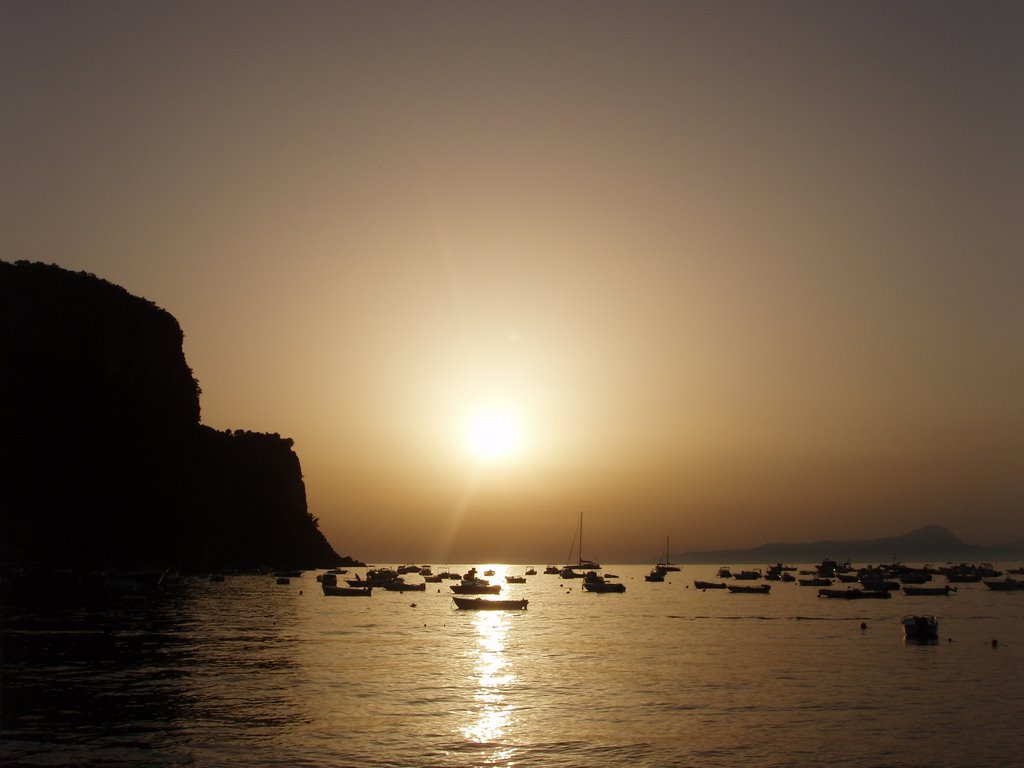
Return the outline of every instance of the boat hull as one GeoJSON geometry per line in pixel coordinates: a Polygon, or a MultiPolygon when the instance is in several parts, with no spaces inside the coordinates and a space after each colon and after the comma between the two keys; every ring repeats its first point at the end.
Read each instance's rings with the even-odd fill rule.
{"type": "Polygon", "coordinates": [[[455,596],[453,599],[458,609],[469,610],[527,610],[528,599],[512,600],[493,600],[481,598],[468,598],[455,596]]]}

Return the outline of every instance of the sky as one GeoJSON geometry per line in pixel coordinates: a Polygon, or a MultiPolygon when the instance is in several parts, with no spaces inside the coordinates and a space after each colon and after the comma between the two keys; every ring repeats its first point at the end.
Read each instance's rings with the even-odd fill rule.
{"type": "Polygon", "coordinates": [[[295,439],[311,511],[336,551],[371,561],[558,562],[566,559],[582,512],[584,557],[611,562],[656,560],[670,535],[673,552],[894,535],[937,522],[971,543],[992,544],[1024,538],[1024,21],[1020,2],[209,2],[0,1],[0,259],[48,262],[96,274],[168,309],[184,328],[186,357],[202,387],[203,424],[276,433],[295,439]]]}

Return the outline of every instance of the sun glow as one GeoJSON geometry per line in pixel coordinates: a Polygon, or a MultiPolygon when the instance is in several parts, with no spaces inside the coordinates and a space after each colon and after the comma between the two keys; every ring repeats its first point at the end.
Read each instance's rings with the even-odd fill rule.
{"type": "Polygon", "coordinates": [[[519,455],[522,445],[522,431],[519,423],[509,412],[496,409],[489,409],[477,413],[469,419],[466,436],[466,443],[469,453],[476,459],[489,462],[512,459],[519,455]]]}

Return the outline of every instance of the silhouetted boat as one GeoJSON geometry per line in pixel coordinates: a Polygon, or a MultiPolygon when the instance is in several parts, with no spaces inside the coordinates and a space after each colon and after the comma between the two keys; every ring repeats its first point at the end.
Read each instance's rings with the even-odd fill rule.
{"type": "Polygon", "coordinates": [[[406,583],[401,579],[397,579],[386,583],[383,586],[384,589],[390,591],[402,592],[411,591],[426,591],[426,582],[411,583],[406,583]]]}
{"type": "Polygon", "coordinates": [[[513,584],[522,584],[527,582],[525,576],[506,575],[505,578],[506,583],[513,584]]]}
{"type": "Polygon", "coordinates": [[[465,575],[460,583],[456,585],[450,585],[450,589],[457,594],[498,594],[500,591],[500,585],[491,585],[489,581],[485,579],[476,577],[476,568],[471,568],[465,575]]]}
{"type": "Polygon", "coordinates": [[[365,579],[361,578],[357,572],[354,578],[344,580],[351,586],[359,587],[368,586],[377,586],[382,587],[389,583],[398,579],[399,575],[396,570],[387,568],[372,568],[367,571],[365,579]]]}
{"type": "Polygon", "coordinates": [[[544,572],[545,574],[558,575],[561,569],[555,565],[549,565],[545,567],[544,572]]]}
{"type": "Polygon", "coordinates": [[[670,563],[669,554],[670,545],[669,544],[670,540],[668,536],[666,536],[666,543],[665,548],[664,561],[659,561],[656,567],[664,571],[680,571],[681,567],[670,563]]]}
{"type": "Polygon", "coordinates": [[[726,589],[727,585],[721,582],[709,582],[707,581],[695,580],[694,583],[695,588],[703,590],[708,589],[726,589]]]}
{"type": "Polygon", "coordinates": [[[526,610],[528,603],[528,599],[508,600],[495,600],[480,598],[466,598],[457,596],[452,598],[459,609],[474,610],[526,610]]]}
{"type": "Polygon", "coordinates": [[[567,576],[566,571],[571,572],[577,570],[585,571],[590,570],[597,570],[602,567],[599,563],[582,559],[582,536],[583,514],[581,511],[578,530],[573,540],[573,544],[570,548],[569,559],[571,559],[572,551],[578,541],[578,559],[576,564],[566,564],[560,572],[563,578],[572,578],[572,576],[567,576]]]}
{"type": "Polygon", "coordinates": [[[626,587],[620,582],[615,582],[609,581],[599,575],[594,571],[588,571],[584,578],[583,588],[588,592],[603,593],[621,593],[625,591],[626,587]]]}
{"type": "Polygon", "coordinates": [[[749,585],[727,584],[726,587],[730,593],[759,594],[769,594],[771,587],[769,584],[749,585]]]}
{"type": "Polygon", "coordinates": [[[908,596],[945,596],[958,590],[954,587],[947,585],[940,587],[925,587],[905,585],[902,588],[903,593],[908,596]]]}
{"type": "Polygon", "coordinates": [[[835,589],[823,588],[818,590],[818,597],[838,599],[886,599],[891,597],[890,591],[882,590],[866,590],[850,588],[842,589],[835,589]]]}
{"type": "Polygon", "coordinates": [[[325,596],[370,596],[372,592],[372,587],[367,586],[363,587],[349,587],[333,586],[323,583],[322,588],[325,596]]]}
{"type": "Polygon", "coordinates": [[[652,568],[649,574],[644,576],[645,581],[652,582],[664,582],[666,573],[666,571],[661,565],[657,565],[652,568]]]}
{"type": "Polygon", "coordinates": [[[902,617],[901,621],[904,637],[909,640],[921,641],[938,640],[938,621],[934,616],[928,615],[907,615],[902,617]]]}
{"type": "Polygon", "coordinates": [[[536,569],[531,566],[531,567],[526,570],[525,575],[529,576],[534,575],[538,574],[537,573],[536,569]]]}
{"type": "Polygon", "coordinates": [[[796,581],[800,586],[811,587],[829,587],[833,583],[831,578],[801,578],[796,581]]]}
{"type": "Polygon", "coordinates": [[[984,583],[987,588],[997,591],[1009,591],[1024,590],[1024,580],[1018,580],[1007,577],[1003,581],[988,580],[984,580],[984,583]]]}

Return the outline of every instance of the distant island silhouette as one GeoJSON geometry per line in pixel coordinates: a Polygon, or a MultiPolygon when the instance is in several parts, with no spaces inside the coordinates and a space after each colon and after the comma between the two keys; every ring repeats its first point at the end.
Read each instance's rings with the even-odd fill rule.
{"type": "Polygon", "coordinates": [[[355,562],[334,552],[308,510],[300,465],[290,438],[241,430],[218,431],[200,423],[200,388],[183,355],[183,332],[172,314],[96,276],[39,263],[0,261],[0,430],[0,561],[3,565],[87,567],[171,567],[187,570],[269,567],[308,568],[336,566],[355,562]]]}
{"type": "Polygon", "coordinates": [[[945,527],[932,524],[901,535],[876,539],[830,540],[802,543],[771,543],[748,549],[737,549],[672,553],[671,557],[674,562],[705,564],[793,562],[800,563],[818,562],[825,558],[862,563],[903,562],[987,561],[992,562],[1024,559],[1024,542],[1015,542],[999,547],[987,547],[965,543],[945,527]]]}

